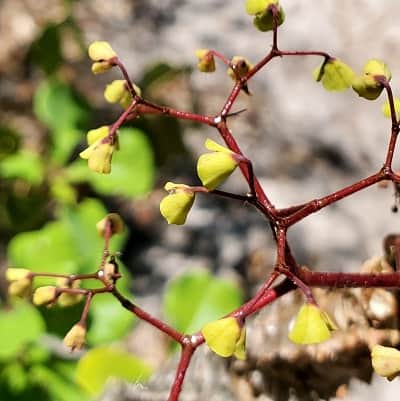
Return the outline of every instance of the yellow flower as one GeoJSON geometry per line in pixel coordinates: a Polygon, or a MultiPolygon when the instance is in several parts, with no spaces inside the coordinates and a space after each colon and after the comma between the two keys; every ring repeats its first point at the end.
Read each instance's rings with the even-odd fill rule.
{"type": "Polygon", "coordinates": [[[239,323],[235,317],[227,317],[213,322],[207,323],[201,330],[205,340],[210,349],[218,355],[224,357],[235,356],[239,359],[245,359],[245,329],[239,325],[239,323]]]}
{"type": "Polygon", "coordinates": [[[35,291],[33,295],[33,303],[36,305],[41,305],[48,304],[54,301],[56,297],[57,293],[57,288],[54,286],[41,286],[43,287],[38,287],[35,291]]]}
{"type": "Polygon", "coordinates": [[[104,279],[108,284],[112,283],[115,279],[114,278],[115,275],[118,271],[118,267],[114,261],[114,263],[110,262],[105,264],[103,270],[102,269],[104,279]]]}
{"type": "Polygon", "coordinates": [[[199,71],[208,73],[213,72],[216,70],[215,61],[213,54],[211,53],[209,49],[199,49],[195,52],[197,59],[198,57],[198,62],[197,66],[199,70],[199,71]]]}
{"type": "Polygon", "coordinates": [[[19,268],[8,268],[6,271],[6,279],[9,283],[8,290],[9,295],[12,296],[24,297],[30,294],[32,284],[31,271],[27,269],[19,268]]]}
{"type": "MultiPolygon", "coordinates": [[[[82,300],[83,296],[82,294],[74,294],[62,292],[59,296],[57,302],[59,306],[63,307],[67,307],[72,306],[78,303],[82,300]]],[[[60,288],[72,288],[76,289],[80,287],[80,280],[75,280],[71,283],[67,278],[61,278],[57,280],[57,286],[60,288]]]]}
{"type": "MultiPolygon", "coordinates": [[[[115,80],[106,86],[106,88],[104,92],[104,96],[107,102],[112,103],[118,103],[125,109],[129,107],[132,102],[132,97],[130,93],[127,88],[125,80],[115,80]]],[[[135,91],[138,96],[141,96],[141,90],[137,85],[133,84],[135,91]]]]}
{"type": "Polygon", "coordinates": [[[326,313],[322,311],[315,305],[308,303],[303,305],[297,315],[293,326],[289,334],[289,339],[295,343],[300,344],[313,344],[325,341],[329,339],[332,331],[337,329],[336,325],[335,325],[326,313]]]}
{"type": "Polygon", "coordinates": [[[213,151],[212,153],[207,153],[200,156],[197,163],[197,172],[200,179],[205,187],[211,190],[215,189],[217,187],[229,177],[239,164],[235,157],[235,153],[227,148],[220,145],[208,138],[205,143],[206,148],[213,151]]]}
{"type": "Polygon", "coordinates": [[[121,217],[116,213],[109,213],[101,220],[96,224],[96,228],[100,236],[104,237],[107,222],[111,222],[111,233],[114,234],[122,233],[124,229],[124,223],[121,217]]]}
{"type": "Polygon", "coordinates": [[[87,135],[88,145],[90,146],[80,153],[80,157],[88,160],[88,165],[91,170],[104,174],[109,174],[111,171],[111,162],[113,153],[116,148],[118,148],[118,143],[116,139],[114,143],[111,143],[112,139],[107,138],[109,130],[108,126],[103,126],[94,130],[90,130],[87,135]]]}
{"type": "Polygon", "coordinates": [[[90,59],[94,61],[92,65],[92,72],[95,74],[102,73],[107,71],[113,67],[113,64],[109,61],[118,56],[117,55],[108,42],[102,41],[95,41],[88,47],[88,52],[90,59]]]}
{"type": "Polygon", "coordinates": [[[76,350],[74,349],[80,350],[83,346],[85,344],[86,330],[86,329],[82,324],[78,323],[72,327],[66,335],[63,340],[64,345],[69,348],[72,351],[76,350]]]}
{"type": "Polygon", "coordinates": [[[378,375],[385,377],[390,381],[400,374],[400,351],[392,347],[388,347],[379,345],[375,345],[371,352],[372,364],[373,368],[378,375]]]}
{"type": "Polygon", "coordinates": [[[184,225],[188,214],[193,204],[195,197],[194,193],[189,186],[182,184],[177,184],[169,182],[165,185],[164,189],[170,193],[167,196],[163,198],[160,204],[160,211],[163,217],[167,220],[168,224],[184,225]]]}
{"type": "Polygon", "coordinates": [[[357,92],[359,96],[364,98],[368,100],[374,100],[379,97],[384,87],[379,80],[384,79],[389,82],[391,78],[391,73],[389,69],[386,64],[380,61],[375,59],[371,59],[364,65],[362,76],[355,76],[352,82],[352,86],[355,92],[357,92]]]}

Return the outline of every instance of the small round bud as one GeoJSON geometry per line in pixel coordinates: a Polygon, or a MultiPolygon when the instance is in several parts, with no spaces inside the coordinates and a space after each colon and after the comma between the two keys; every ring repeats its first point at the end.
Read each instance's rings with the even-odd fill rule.
{"type": "Polygon", "coordinates": [[[368,100],[373,100],[377,99],[380,95],[384,87],[382,84],[383,79],[388,82],[391,78],[391,73],[389,69],[386,64],[380,61],[375,59],[371,59],[364,65],[362,76],[357,76],[353,79],[352,86],[353,90],[358,93],[359,96],[364,98],[368,100]]]}
{"type": "Polygon", "coordinates": [[[186,221],[187,216],[193,204],[195,198],[195,194],[193,192],[190,187],[183,184],[176,184],[169,181],[164,187],[170,194],[163,198],[160,204],[160,211],[163,217],[167,220],[168,224],[183,225],[186,221]]]}
{"type": "MultiPolygon", "coordinates": [[[[62,307],[69,307],[75,305],[81,301],[84,295],[80,294],[73,294],[65,292],[61,292],[57,300],[57,304],[62,307]]],[[[69,279],[65,278],[61,278],[57,280],[57,286],[62,289],[63,288],[71,288],[76,289],[80,287],[80,280],[75,280],[71,282],[69,279]]]]}
{"type": "Polygon", "coordinates": [[[44,286],[42,287],[38,287],[35,291],[33,295],[33,303],[36,305],[41,305],[48,304],[54,301],[57,295],[57,288],[54,286],[44,286]]]}
{"type": "Polygon", "coordinates": [[[104,237],[106,230],[106,226],[108,222],[111,224],[111,235],[116,234],[122,233],[124,229],[124,223],[121,217],[116,213],[109,213],[101,220],[96,224],[96,228],[99,234],[103,237],[104,237]]]}
{"type": "Polygon", "coordinates": [[[6,271],[6,281],[11,282],[25,279],[30,277],[31,271],[27,269],[21,268],[7,268],[6,271]]]}
{"type": "Polygon", "coordinates": [[[112,48],[108,42],[102,41],[95,41],[88,47],[88,52],[90,59],[94,61],[91,69],[94,74],[104,73],[109,70],[113,67],[113,63],[110,61],[114,58],[118,56],[117,55],[112,48]]]}
{"type": "Polygon", "coordinates": [[[27,296],[31,293],[32,280],[28,278],[23,278],[25,279],[22,279],[10,282],[9,286],[8,287],[8,294],[11,296],[17,296],[22,298],[27,296]]]}
{"type": "Polygon", "coordinates": [[[75,349],[79,350],[84,346],[85,342],[86,333],[86,329],[82,324],[78,323],[72,327],[66,335],[63,340],[64,345],[70,349],[72,351],[76,350],[75,349]]]}
{"type": "Polygon", "coordinates": [[[239,79],[243,77],[247,74],[249,70],[253,68],[253,64],[250,63],[246,58],[239,56],[234,56],[231,61],[231,66],[233,66],[229,68],[227,72],[230,77],[234,80],[235,80],[239,79]]]}
{"type": "MultiPolygon", "coordinates": [[[[125,109],[129,107],[133,100],[131,95],[127,87],[125,80],[115,80],[106,86],[106,88],[104,92],[104,96],[107,102],[112,103],[118,103],[125,109]]],[[[141,97],[141,90],[137,85],[133,84],[134,89],[137,95],[141,97]]]]}
{"type": "Polygon", "coordinates": [[[198,57],[198,62],[197,66],[199,70],[199,71],[207,73],[214,72],[216,69],[215,61],[214,56],[210,50],[208,49],[199,49],[195,52],[197,59],[198,57]]]}
{"type": "Polygon", "coordinates": [[[283,9],[280,5],[278,0],[246,0],[246,10],[247,14],[254,16],[253,23],[255,27],[259,30],[263,32],[269,31],[273,29],[273,15],[271,7],[275,7],[277,11],[277,26],[281,25],[285,19],[285,14],[283,9]]]}
{"type": "Polygon", "coordinates": [[[96,61],[103,61],[111,59],[117,56],[117,55],[108,42],[104,41],[96,41],[92,43],[91,43],[88,49],[88,53],[91,60],[96,61]]]}
{"type": "Polygon", "coordinates": [[[205,187],[211,190],[215,189],[229,177],[239,164],[235,157],[235,154],[227,148],[224,147],[209,139],[207,139],[205,143],[206,148],[213,151],[212,153],[207,153],[200,156],[197,163],[197,172],[200,179],[205,187]]]}

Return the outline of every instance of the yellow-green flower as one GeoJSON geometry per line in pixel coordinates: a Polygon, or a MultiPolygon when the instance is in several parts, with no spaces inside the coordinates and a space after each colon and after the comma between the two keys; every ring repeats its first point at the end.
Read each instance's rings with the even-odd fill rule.
{"type": "Polygon", "coordinates": [[[8,268],[6,271],[6,279],[9,283],[8,290],[9,295],[12,296],[24,297],[30,294],[32,282],[31,275],[31,271],[27,269],[21,268],[8,268]]]}
{"type": "Polygon", "coordinates": [[[283,9],[280,5],[278,0],[246,0],[246,10],[247,14],[254,16],[253,23],[257,29],[263,32],[273,30],[273,17],[272,13],[269,8],[269,7],[273,5],[277,7],[278,13],[278,26],[284,22],[285,18],[285,14],[283,9]]]}
{"type": "Polygon", "coordinates": [[[332,331],[337,329],[336,325],[335,325],[326,313],[322,311],[314,304],[306,303],[300,308],[293,326],[289,334],[289,339],[295,343],[300,344],[313,344],[325,341],[329,339],[332,331]]]}
{"type": "Polygon", "coordinates": [[[43,287],[38,287],[35,291],[33,295],[33,303],[36,305],[41,305],[48,304],[55,301],[55,300],[57,293],[57,288],[54,286],[41,286],[43,287]]]}
{"type": "Polygon", "coordinates": [[[400,374],[400,351],[392,347],[388,347],[379,345],[375,345],[371,351],[372,365],[375,372],[379,375],[385,377],[390,381],[400,374]]]}
{"type": "Polygon", "coordinates": [[[198,57],[198,62],[197,66],[199,70],[199,71],[207,73],[214,72],[216,69],[215,61],[214,56],[210,51],[209,49],[199,49],[195,52],[197,59],[198,57]]]}
{"type": "Polygon", "coordinates": [[[94,61],[92,65],[92,72],[95,74],[102,73],[107,71],[113,67],[113,64],[109,61],[118,56],[117,55],[108,42],[104,41],[95,41],[88,47],[88,52],[90,59],[94,61]]]}
{"type": "Polygon", "coordinates": [[[114,143],[111,143],[112,139],[107,138],[109,129],[106,125],[97,129],[88,131],[87,138],[89,146],[79,154],[81,158],[88,160],[88,165],[91,170],[104,174],[109,174],[111,171],[111,162],[113,153],[119,144],[116,139],[114,143]]]}
{"type": "Polygon", "coordinates": [[[381,61],[374,59],[370,59],[365,65],[361,76],[355,76],[352,82],[352,86],[355,92],[357,92],[359,96],[364,98],[368,100],[374,100],[379,97],[384,87],[380,81],[383,79],[390,82],[391,77],[391,73],[389,69],[386,64],[381,61]]]}
{"type": "MultiPolygon", "coordinates": [[[[106,86],[104,93],[105,100],[110,103],[119,103],[125,110],[129,107],[133,100],[131,95],[126,85],[126,80],[115,80],[106,86]]],[[[141,90],[137,85],[133,84],[135,91],[138,96],[141,96],[141,90]]]]}
{"type": "Polygon", "coordinates": [[[220,145],[208,138],[205,142],[205,147],[214,152],[204,154],[199,157],[197,164],[197,173],[204,187],[213,190],[226,180],[238,166],[238,162],[234,152],[233,152],[227,148],[220,145]]]}
{"type": "Polygon", "coordinates": [[[176,184],[172,182],[167,182],[164,189],[170,193],[167,196],[163,198],[160,204],[160,211],[163,217],[167,220],[168,224],[184,225],[188,214],[193,204],[195,197],[194,193],[189,186],[182,184],[176,184]]]}
{"type": "Polygon", "coordinates": [[[229,317],[208,323],[201,330],[205,340],[210,349],[218,355],[224,357],[235,356],[239,359],[245,359],[245,328],[240,326],[240,325],[236,318],[232,317],[229,317]]]}
{"type": "Polygon", "coordinates": [[[63,342],[65,346],[69,348],[72,351],[76,350],[75,349],[79,350],[82,348],[85,343],[86,331],[86,329],[82,324],[78,323],[71,328],[64,338],[63,342]]]}

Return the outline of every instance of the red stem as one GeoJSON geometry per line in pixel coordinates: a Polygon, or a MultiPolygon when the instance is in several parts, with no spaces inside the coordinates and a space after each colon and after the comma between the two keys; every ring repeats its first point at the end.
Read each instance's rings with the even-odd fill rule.
{"type": "Polygon", "coordinates": [[[168,401],[177,401],[181,392],[184,379],[189,365],[194,352],[196,348],[194,348],[189,342],[182,346],[181,357],[177,369],[175,378],[169,396],[168,401]]]}

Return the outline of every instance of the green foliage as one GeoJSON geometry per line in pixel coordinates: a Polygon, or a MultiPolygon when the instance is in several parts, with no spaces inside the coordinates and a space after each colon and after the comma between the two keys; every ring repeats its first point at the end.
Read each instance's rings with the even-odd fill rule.
{"type": "Polygon", "coordinates": [[[44,168],[40,158],[37,154],[32,152],[26,151],[21,151],[5,158],[2,162],[0,166],[0,176],[10,179],[11,178],[20,178],[24,180],[33,185],[38,185],[42,182],[43,178],[43,172],[44,168]]]}
{"type": "Polygon", "coordinates": [[[21,301],[14,304],[13,308],[7,309],[3,308],[0,312],[0,326],[2,329],[0,332],[0,341],[1,345],[0,350],[0,361],[2,361],[17,357],[25,352],[25,347],[38,339],[42,335],[45,330],[45,324],[40,314],[35,307],[25,302],[21,301]]]}
{"type": "Polygon", "coordinates": [[[152,371],[149,366],[139,359],[122,351],[115,347],[99,347],[93,349],[85,354],[80,360],[77,367],[77,382],[89,393],[93,395],[99,395],[105,384],[108,379],[113,378],[125,379],[130,382],[142,382],[148,379],[152,371]]]}
{"type": "Polygon", "coordinates": [[[207,271],[197,271],[185,274],[171,281],[166,290],[163,303],[164,313],[170,323],[179,330],[186,333],[191,333],[200,330],[203,325],[208,322],[219,318],[241,305],[243,298],[241,291],[235,284],[222,279],[211,276],[207,271]]]}
{"type": "Polygon", "coordinates": [[[65,162],[70,155],[73,149],[82,138],[83,134],[78,128],[84,124],[88,118],[89,109],[86,103],[71,87],[56,79],[51,79],[41,83],[35,92],[34,101],[34,111],[39,120],[49,128],[52,142],[52,158],[56,163],[61,164],[65,162]]]}

